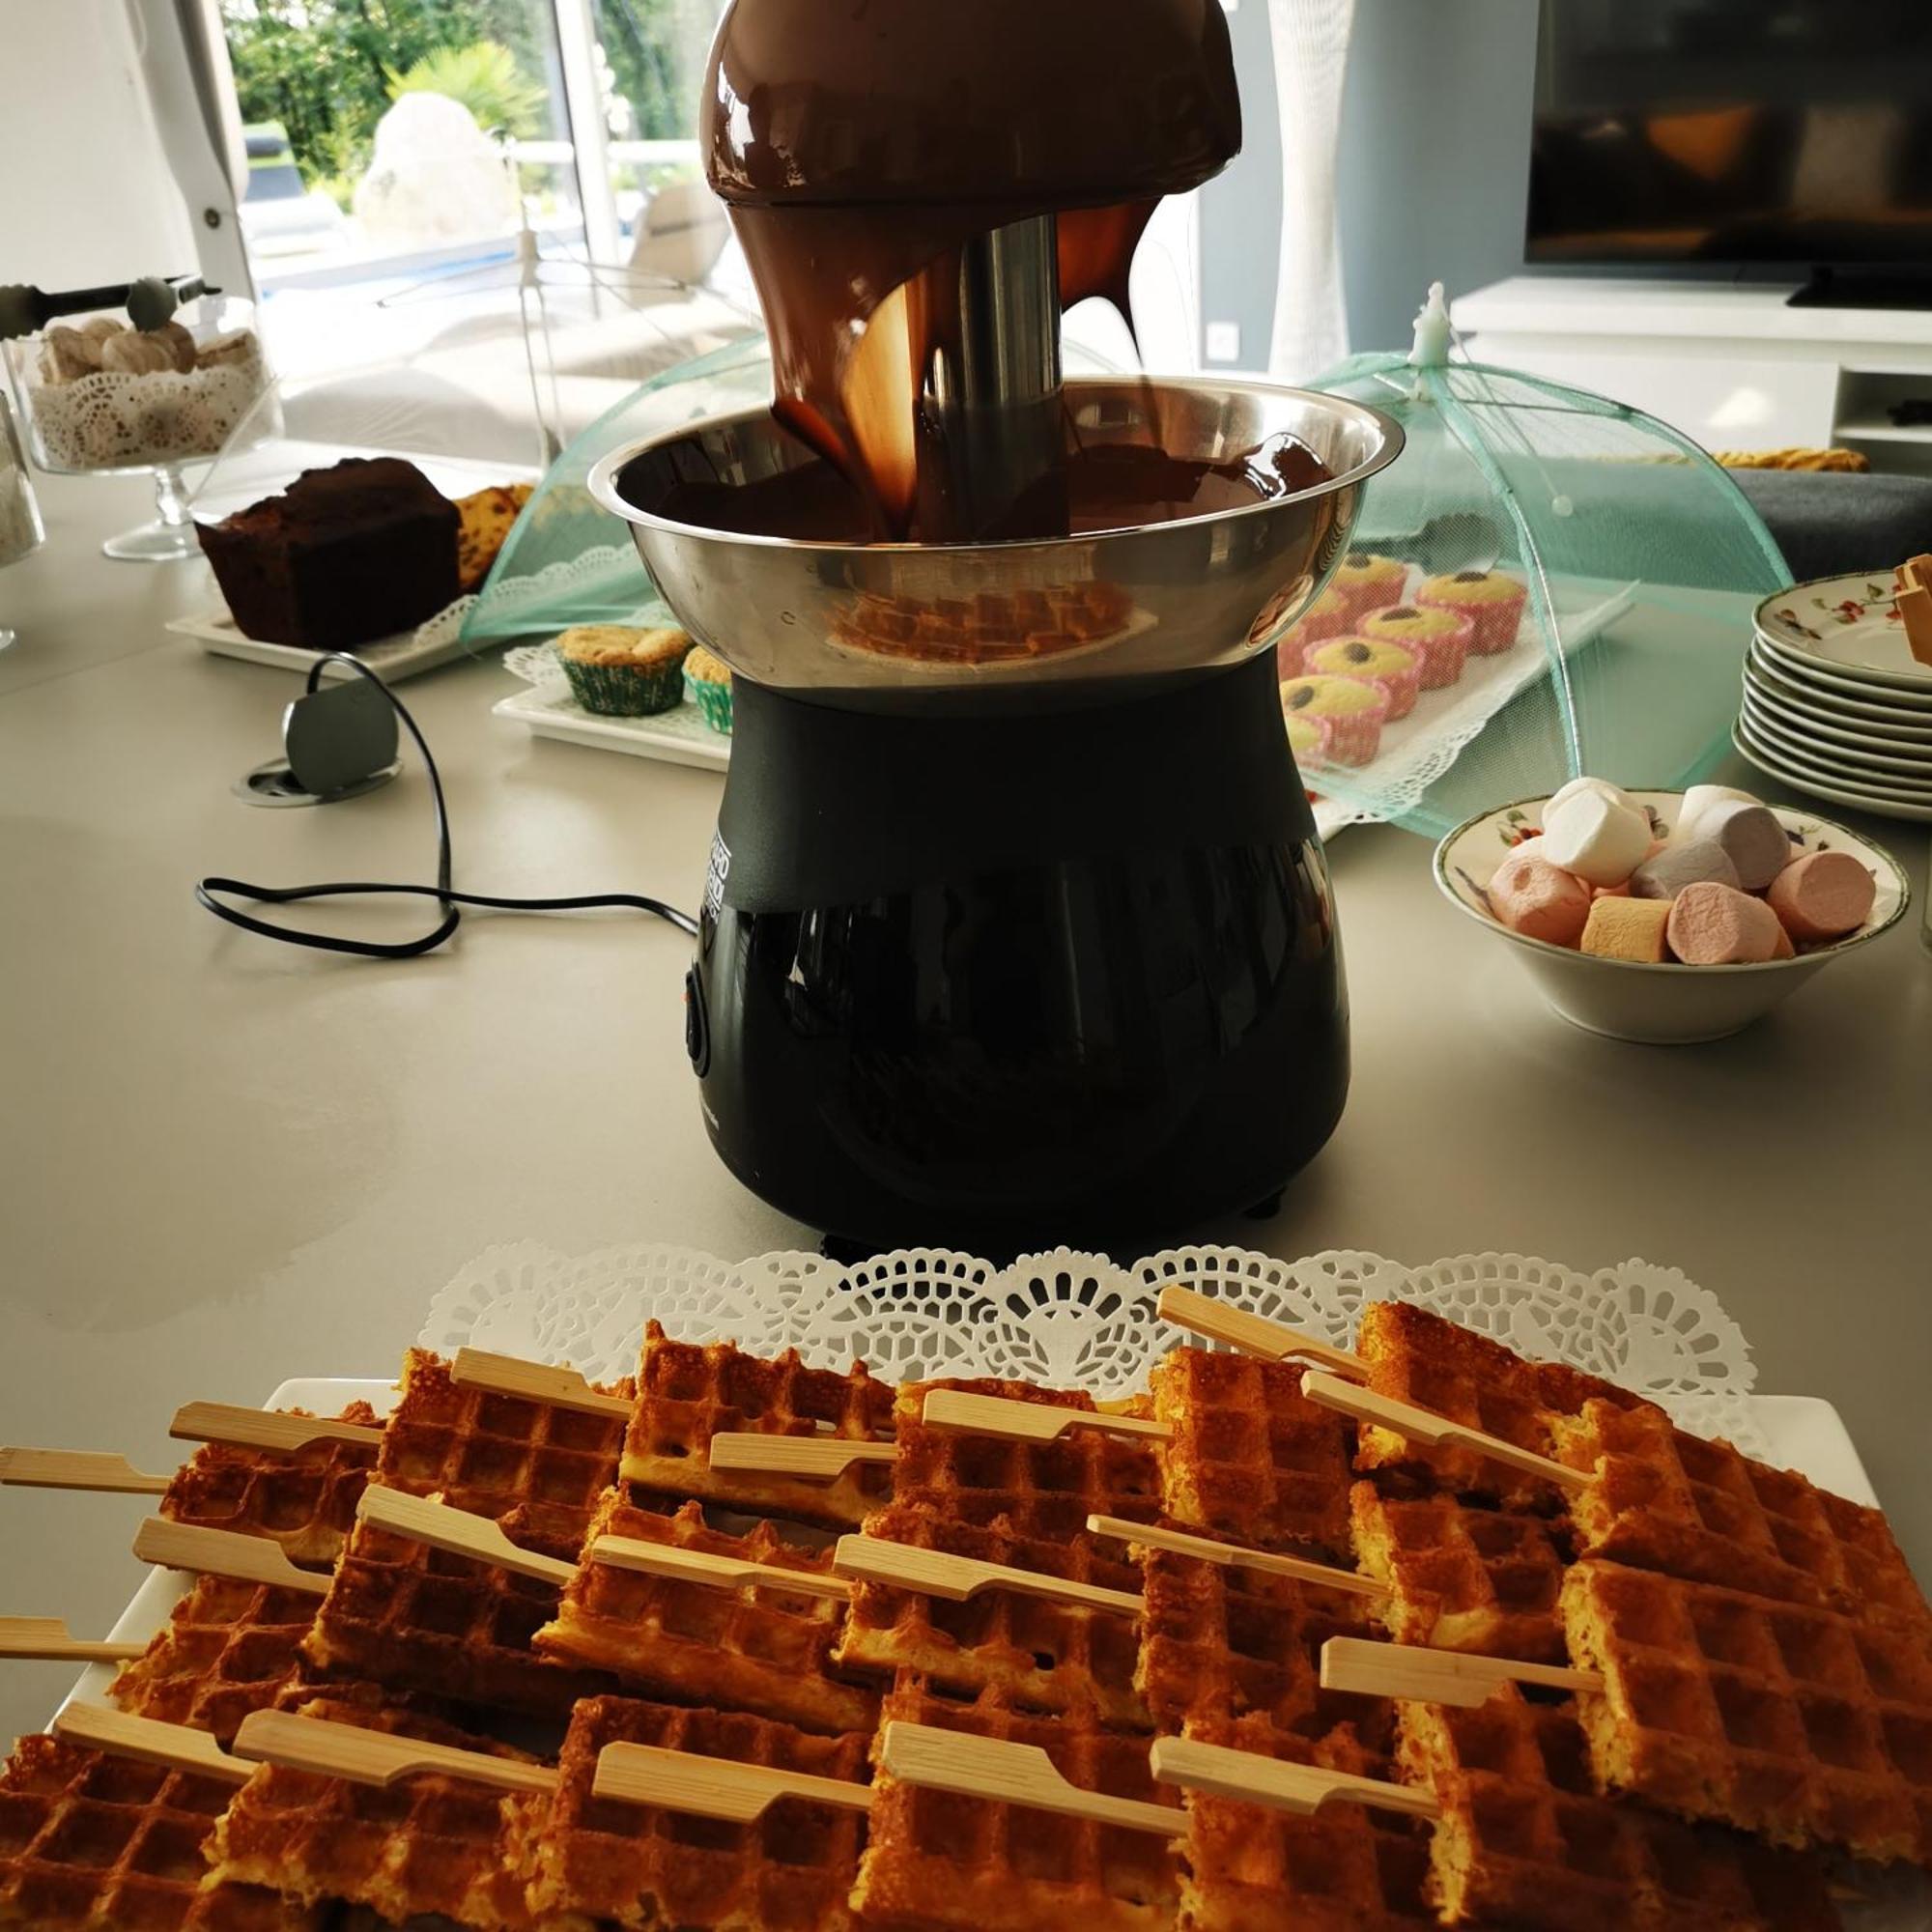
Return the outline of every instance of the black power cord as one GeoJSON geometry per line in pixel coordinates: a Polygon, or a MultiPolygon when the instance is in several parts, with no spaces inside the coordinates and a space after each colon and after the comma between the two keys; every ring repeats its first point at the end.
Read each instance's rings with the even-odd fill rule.
{"type": "Polygon", "coordinates": [[[266,887],[225,877],[203,878],[194,889],[197,901],[219,919],[261,937],[308,948],[380,959],[403,959],[422,955],[442,945],[458,930],[464,907],[532,913],[556,913],[627,908],[654,915],[695,937],[698,924],[689,914],[647,895],[620,894],[537,898],[515,898],[458,892],[452,888],[452,845],[443,788],[437,763],[418,725],[399,697],[372,668],[349,653],[332,652],[320,655],[308,672],[305,695],[314,696],[326,665],[338,662],[377,687],[393,708],[421,754],[431,785],[438,844],[437,884],[428,886],[377,882],[350,882],[298,887],[266,887]],[[384,942],[345,938],[283,927],[221,901],[221,894],[264,904],[285,904],[307,899],[363,895],[402,895],[435,899],[444,916],[431,932],[411,941],[384,942]]]}

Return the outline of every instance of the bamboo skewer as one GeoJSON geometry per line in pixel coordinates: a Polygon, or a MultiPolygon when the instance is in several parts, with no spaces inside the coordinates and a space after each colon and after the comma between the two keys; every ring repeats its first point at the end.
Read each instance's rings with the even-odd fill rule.
{"type": "Polygon", "coordinates": [[[856,1463],[889,1464],[897,1458],[894,1443],[831,1436],[798,1436],[753,1433],[720,1432],[709,1440],[708,1462],[713,1469],[775,1475],[811,1481],[835,1482],[856,1463]]]}
{"type": "Polygon", "coordinates": [[[1015,1804],[1172,1838],[1185,1834],[1186,1815],[1178,1808],[1089,1791],[1067,1782],[1042,1748],[900,1721],[888,1721],[881,1734],[879,1762],[886,1772],[906,1783],[1003,1804],[1015,1804]]]}
{"type": "Polygon", "coordinates": [[[373,1485],[363,1492],[356,1509],[360,1521],[434,1548],[485,1563],[550,1583],[567,1584],[577,1573],[574,1564],[519,1548],[492,1520],[459,1511],[434,1500],[373,1485]]]}
{"type": "Polygon", "coordinates": [[[1175,1737],[1163,1737],[1154,1742],[1150,1758],[1154,1776],[1162,1781],[1310,1818],[1326,1804],[1338,1800],[1434,1820],[1441,1814],[1434,1796],[1425,1790],[1175,1737]]]}
{"type": "Polygon", "coordinates": [[[132,1547],[138,1560],[156,1566],[326,1596],[329,1586],[329,1577],[296,1567],[272,1539],[150,1518],[141,1524],[132,1547]]]}
{"type": "Polygon", "coordinates": [[[1157,1312],[1163,1321],[1205,1339],[1223,1343],[1238,1351],[1267,1360],[1304,1359],[1332,1372],[1358,1380],[1367,1378],[1368,1369],[1361,1356],[1179,1285],[1163,1288],[1157,1300],[1157,1312]]]}
{"type": "Polygon", "coordinates": [[[1311,1373],[1303,1378],[1302,1392],[1312,1401],[1362,1422],[1382,1426],[1427,1447],[1460,1447],[1573,1491],[1586,1489],[1591,1481],[1589,1474],[1481,1431],[1457,1424],[1427,1409],[1373,1392],[1326,1373],[1311,1373]]]}
{"type": "Polygon", "coordinates": [[[870,1785],[673,1750],[661,1747],[620,1742],[604,1747],[593,1774],[593,1796],[638,1805],[658,1806],[733,1823],[752,1824],[779,1800],[797,1799],[868,1811],[873,1794],[870,1785]]]}
{"type": "Polygon", "coordinates": [[[91,1662],[127,1662],[144,1655],[147,1647],[145,1642],[93,1641],[72,1638],[64,1620],[56,1618],[0,1617],[0,1659],[91,1662]]]}
{"type": "Polygon", "coordinates": [[[195,1401],[178,1408],[170,1425],[170,1435],[177,1439],[208,1442],[289,1454],[318,1440],[376,1448],[384,1438],[380,1428],[275,1411],[195,1401]]]}
{"type": "Polygon", "coordinates": [[[1284,1577],[1309,1584],[1378,1599],[1391,1594],[1386,1586],[1364,1575],[1267,1551],[1258,1550],[1198,1535],[1096,1514],[1088,1517],[1086,1527],[1092,1533],[1226,1566],[1284,1577]]]}
{"type": "Polygon", "coordinates": [[[64,1740],[141,1762],[218,1778],[239,1785],[251,1776],[252,1767],[223,1751],[209,1732],[132,1716],[101,1706],[71,1701],[56,1716],[49,1729],[64,1740]]]}
{"type": "Polygon", "coordinates": [[[1331,1637],[1322,1645],[1320,1675],[1322,1688],[1397,1699],[1469,1707],[1480,1706],[1510,1682],[1599,1694],[1605,1688],[1603,1676],[1592,1671],[1350,1637],[1331,1637]]]}
{"type": "Polygon", "coordinates": [[[923,1417],[926,1425],[1014,1440],[1046,1443],[1082,1430],[1163,1441],[1172,1438],[1172,1426],[1156,1420],[988,1396],[962,1390],[931,1390],[924,1398],[923,1417]]]}
{"type": "Polygon", "coordinates": [[[56,1450],[0,1446],[0,1485],[100,1492],[161,1495],[170,1488],[172,1476],[138,1471],[126,1457],[110,1453],[56,1450]]]}
{"type": "Polygon", "coordinates": [[[628,1419],[634,1410],[630,1401],[596,1390],[578,1371],[564,1366],[543,1364],[466,1347],[457,1350],[451,1368],[451,1380],[461,1386],[592,1415],[628,1419]]]}
{"type": "Polygon", "coordinates": [[[996,1589],[1137,1616],[1145,1607],[1141,1596],[1047,1575],[857,1534],[841,1536],[834,1556],[834,1570],[841,1575],[953,1601],[966,1601],[985,1589],[996,1589]]]}
{"type": "Polygon", "coordinates": [[[842,1577],[709,1553],[674,1546],[618,1537],[602,1537],[591,1546],[587,1556],[592,1563],[633,1572],[725,1587],[753,1587],[843,1601],[850,1599],[852,1585],[842,1577]]]}
{"type": "Polygon", "coordinates": [[[558,1782],[558,1772],[547,1767],[292,1713],[264,1710],[246,1716],[237,1732],[233,1747],[236,1757],[383,1788],[412,1776],[435,1774],[511,1792],[554,1793],[558,1782]]]}

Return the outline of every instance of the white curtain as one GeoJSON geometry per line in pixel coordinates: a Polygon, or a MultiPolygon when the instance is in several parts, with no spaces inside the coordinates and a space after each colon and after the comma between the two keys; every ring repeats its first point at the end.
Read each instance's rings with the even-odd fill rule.
{"type": "Polygon", "coordinates": [[[1267,0],[1281,129],[1283,216],[1269,373],[1280,379],[1296,382],[1313,376],[1348,353],[1341,263],[1337,231],[1336,171],[1347,55],[1354,15],[1354,0],[1267,0]]]}

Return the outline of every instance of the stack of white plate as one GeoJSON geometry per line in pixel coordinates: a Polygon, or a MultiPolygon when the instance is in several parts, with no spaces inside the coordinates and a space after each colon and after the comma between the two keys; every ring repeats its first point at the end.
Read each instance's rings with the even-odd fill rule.
{"type": "Polygon", "coordinates": [[[1876,814],[1932,822],[1932,667],[1914,658],[1893,600],[1893,582],[1889,573],[1814,581],[1767,598],[1755,611],[1755,632],[1745,670],[1743,706],[1733,742],[1751,762],[1802,792],[1876,814]]]}

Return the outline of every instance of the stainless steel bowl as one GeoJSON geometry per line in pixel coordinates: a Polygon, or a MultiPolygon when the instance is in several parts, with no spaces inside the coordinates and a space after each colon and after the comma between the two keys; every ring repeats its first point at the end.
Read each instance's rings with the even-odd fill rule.
{"type": "Polygon", "coordinates": [[[939,546],[806,541],[700,526],[662,513],[690,483],[750,487],[817,460],[760,409],[686,424],[607,455],[589,474],[595,500],[629,524],[641,559],[681,625],[741,673],[768,687],[833,693],[1155,675],[1234,663],[1273,644],[1317,591],[1350,537],[1364,482],[1399,455],[1404,434],[1390,417],[1352,401],[1285,387],[1211,381],[1078,380],[1065,384],[1065,402],[1082,443],[1151,440],[1177,456],[1226,461],[1286,433],[1305,445],[1332,473],[1321,486],[1234,510],[1057,540],[939,546]],[[1034,655],[1009,656],[972,641],[973,611],[1028,591],[1077,613],[1083,635],[1061,635],[1034,655]],[[881,640],[880,612],[913,637],[881,640]]]}

